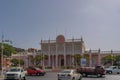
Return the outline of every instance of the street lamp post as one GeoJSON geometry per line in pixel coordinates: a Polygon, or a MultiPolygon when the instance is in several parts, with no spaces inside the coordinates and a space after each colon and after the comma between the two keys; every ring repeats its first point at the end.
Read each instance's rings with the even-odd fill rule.
{"type": "Polygon", "coordinates": [[[3,56],[5,55],[3,55],[4,49],[4,42],[10,42],[12,45],[12,41],[10,40],[4,40],[3,37],[4,39],[4,35],[2,35],[2,39],[1,46],[1,74],[3,77],[3,71],[4,63],[3,65],[4,61],[4,60],[3,56]]]}
{"type": "Polygon", "coordinates": [[[20,66],[20,65],[21,53],[19,53],[19,68],[20,66]]]}
{"type": "Polygon", "coordinates": [[[112,62],[112,67],[113,65],[113,51],[111,50],[112,62]]]}
{"type": "Polygon", "coordinates": [[[3,40],[2,38],[1,50],[1,67],[2,71],[1,69],[1,75],[3,75],[3,51],[4,47],[3,44],[3,40]]]}

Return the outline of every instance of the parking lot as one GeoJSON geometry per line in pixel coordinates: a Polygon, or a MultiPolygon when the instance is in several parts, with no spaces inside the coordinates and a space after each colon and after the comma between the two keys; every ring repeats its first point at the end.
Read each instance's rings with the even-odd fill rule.
{"type": "MultiPolygon", "coordinates": [[[[57,72],[47,72],[45,76],[26,76],[26,80],[57,80],[57,72]]],[[[83,77],[82,80],[120,80],[120,74],[109,74],[105,75],[105,77],[99,78],[98,78],[95,76],[93,76],[83,77]]],[[[0,79],[0,80],[4,80],[5,79],[0,79]]]]}
{"type": "MultiPolygon", "coordinates": [[[[57,80],[57,72],[46,72],[48,73],[44,76],[28,76],[27,75],[26,80],[57,80]]],[[[113,74],[110,74],[106,75],[104,76],[106,77],[98,78],[95,76],[88,76],[87,78],[85,77],[82,78],[82,80],[120,80],[120,74],[116,75],[118,74],[114,75],[113,74]]]]}

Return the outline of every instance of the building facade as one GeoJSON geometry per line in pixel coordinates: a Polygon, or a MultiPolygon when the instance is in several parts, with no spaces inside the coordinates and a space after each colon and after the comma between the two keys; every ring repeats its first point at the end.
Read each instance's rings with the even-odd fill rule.
{"type": "Polygon", "coordinates": [[[85,43],[82,37],[79,39],[73,39],[75,38],[69,39],[64,39],[66,38],[62,35],[58,35],[55,40],[41,40],[40,44],[41,48],[41,50],[39,51],[32,49],[30,49],[24,52],[19,53],[21,54],[12,55],[12,58],[15,58],[24,60],[25,64],[24,63],[24,67],[32,66],[36,66],[35,64],[36,62],[31,60],[33,59],[37,56],[47,57],[48,58],[44,58],[39,62],[40,64],[40,66],[42,66],[54,68],[59,68],[66,67],[64,68],[71,67],[75,67],[77,66],[75,54],[77,57],[80,56],[83,58],[79,58],[79,63],[82,67],[83,66],[90,66],[103,65],[102,59],[104,59],[102,58],[108,55],[120,55],[120,51],[111,51],[113,50],[107,51],[101,51],[100,49],[96,50],[86,50],[85,43]],[[86,60],[84,61],[82,63],[82,60],[86,60]],[[84,65],[82,65],[80,64],[83,64],[84,62],[84,65]]]}
{"type": "Polygon", "coordinates": [[[60,67],[65,66],[63,67],[73,66],[75,63],[73,56],[76,54],[83,55],[85,52],[85,44],[82,38],[80,39],[73,39],[75,38],[71,39],[64,39],[66,38],[62,35],[58,35],[56,38],[56,40],[41,40],[41,51],[43,54],[48,56],[48,60],[46,61],[44,65],[46,66],[55,67],[60,67]]]}
{"type": "Polygon", "coordinates": [[[76,61],[74,56],[76,55],[80,56],[79,55],[83,57],[83,59],[81,58],[79,62],[79,65],[80,63],[82,67],[83,66],[90,66],[103,65],[102,58],[105,57],[105,56],[110,54],[113,55],[113,54],[116,55],[120,54],[120,51],[101,51],[100,49],[96,50],[86,50],[85,43],[82,37],[79,39],[73,39],[75,38],[69,39],[64,39],[66,38],[62,35],[58,35],[56,38],[56,40],[41,40],[41,53],[44,55],[48,56],[48,59],[46,60],[44,60],[44,66],[48,66],[52,67],[61,68],[62,66],[67,67],[71,67],[76,66],[76,61]],[[82,64],[82,59],[83,60],[86,60],[84,61],[83,62],[82,64]],[[83,64],[84,62],[84,65],[82,65],[83,64]]]}

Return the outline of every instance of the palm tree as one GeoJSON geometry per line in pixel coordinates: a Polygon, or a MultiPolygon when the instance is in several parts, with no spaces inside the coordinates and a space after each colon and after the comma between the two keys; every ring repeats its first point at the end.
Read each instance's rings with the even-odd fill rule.
{"type": "MultiPolygon", "coordinates": [[[[36,56],[31,55],[29,57],[28,55],[28,60],[30,60],[30,61],[32,64],[32,66],[40,66],[41,61],[44,60],[42,61],[48,60],[48,56],[46,55],[34,55],[36,56]]],[[[28,62],[28,63],[29,63],[30,62],[28,62]]]]}
{"type": "Polygon", "coordinates": [[[72,56],[74,59],[74,63],[76,64],[73,64],[77,66],[78,64],[80,67],[80,63],[81,55],[80,54],[76,54],[72,56]]]}
{"type": "Polygon", "coordinates": [[[36,66],[40,66],[40,63],[42,59],[43,61],[43,57],[40,55],[36,55],[35,58],[35,62],[36,66]]]}

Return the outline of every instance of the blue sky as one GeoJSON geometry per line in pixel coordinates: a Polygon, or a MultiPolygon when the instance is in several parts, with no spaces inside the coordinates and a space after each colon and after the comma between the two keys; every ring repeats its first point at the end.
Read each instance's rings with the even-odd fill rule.
{"type": "Polygon", "coordinates": [[[35,48],[40,49],[40,45],[39,44],[41,40],[41,39],[46,40],[50,39],[55,40],[57,35],[62,34],[64,35],[66,39],[71,39],[72,37],[77,38],[81,38],[81,35],[85,41],[86,49],[90,49],[95,50],[100,48],[102,50],[120,50],[120,4],[120,0],[0,0],[0,34],[2,37],[2,33],[4,33],[4,39],[9,39],[13,41],[13,46],[27,49],[28,48],[35,48]]]}

